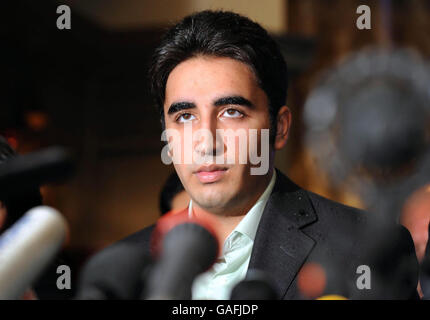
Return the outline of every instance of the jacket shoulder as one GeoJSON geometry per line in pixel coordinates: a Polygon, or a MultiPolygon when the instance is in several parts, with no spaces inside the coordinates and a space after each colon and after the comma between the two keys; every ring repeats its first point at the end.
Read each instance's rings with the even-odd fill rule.
{"type": "Polygon", "coordinates": [[[139,246],[143,250],[150,255],[151,238],[153,230],[154,230],[155,224],[144,228],[113,243],[107,246],[94,254],[91,258],[92,259],[98,256],[122,246],[126,245],[139,246]]]}
{"type": "Polygon", "coordinates": [[[144,246],[149,248],[153,231],[155,227],[155,224],[153,224],[126,237],[118,241],[117,243],[126,244],[136,244],[144,246]]]}
{"type": "Polygon", "coordinates": [[[349,206],[326,198],[322,196],[307,190],[305,190],[314,209],[320,219],[334,219],[337,221],[342,220],[346,220],[357,223],[364,222],[368,219],[369,213],[365,210],[349,206]]]}
{"type": "MultiPolygon", "coordinates": [[[[375,282],[379,282],[379,290],[373,290],[369,293],[358,290],[352,290],[351,296],[360,299],[386,298],[395,299],[413,299],[417,298],[416,289],[418,278],[418,264],[415,254],[413,241],[409,231],[403,226],[393,221],[385,225],[385,229],[381,229],[374,225],[375,221],[371,216],[374,214],[327,199],[310,191],[306,191],[318,217],[318,221],[305,231],[317,241],[317,251],[325,256],[335,252],[339,257],[339,263],[346,267],[347,273],[355,276],[357,267],[361,265],[368,265],[372,271],[375,282]]],[[[356,283],[350,279],[349,283],[356,283]]]]}

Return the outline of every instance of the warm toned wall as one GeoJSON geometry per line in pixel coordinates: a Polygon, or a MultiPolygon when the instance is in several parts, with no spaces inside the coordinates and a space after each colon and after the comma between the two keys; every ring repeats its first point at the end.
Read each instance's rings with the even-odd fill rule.
{"type": "Polygon", "coordinates": [[[210,9],[217,10],[217,9],[228,10],[243,14],[259,22],[272,33],[277,33],[284,32],[286,27],[286,19],[285,10],[287,3],[285,0],[272,0],[268,1],[252,0],[159,0],[123,0],[119,1],[115,0],[70,0],[61,2],[65,3],[69,3],[75,8],[105,27],[112,29],[128,29],[162,27],[172,23],[193,12],[210,9]]]}

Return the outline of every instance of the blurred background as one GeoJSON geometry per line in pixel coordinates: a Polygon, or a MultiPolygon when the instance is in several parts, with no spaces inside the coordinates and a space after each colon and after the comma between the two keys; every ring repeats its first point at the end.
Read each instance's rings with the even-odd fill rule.
{"type": "Polygon", "coordinates": [[[155,222],[160,215],[159,192],[174,167],[163,165],[160,159],[161,143],[161,130],[159,118],[148,91],[147,72],[149,59],[163,32],[168,26],[195,11],[207,9],[226,9],[246,15],[266,28],[279,42],[289,68],[288,104],[293,113],[293,126],[287,148],[277,154],[276,166],[299,185],[334,200],[358,207],[365,207],[360,195],[331,182],[331,176],[318,166],[305,141],[306,128],[303,119],[306,98],[322,73],[355,51],[370,45],[388,48],[396,46],[410,48],[426,60],[430,55],[430,4],[428,0],[360,1],[352,0],[229,0],[88,0],[36,1],[11,0],[0,3],[0,53],[0,132],[19,153],[24,154],[54,145],[69,147],[75,152],[78,160],[78,173],[64,184],[44,186],[42,192],[45,203],[59,209],[69,222],[71,237],[66,249],[82,259],[103,247],[155,222]],[[367,4],[372,9],[371,30],[358,30],[356,26],[358,5],[367,4]],[[56,28],[57,7],[63,3],[71,7],[71,30],[60,30],[56,28]]]}

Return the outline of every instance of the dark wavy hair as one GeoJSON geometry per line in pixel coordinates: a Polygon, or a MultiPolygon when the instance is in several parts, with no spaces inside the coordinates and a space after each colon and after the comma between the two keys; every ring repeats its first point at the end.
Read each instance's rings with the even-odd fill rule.
{"type": "MultiPolygon", "coordinates": [[[[42,197],[38,186],[23,186],[23,191],[17,194],[10,195],[6,195],[0,194],[0,200],[6,208],[7,212],[6,220],[4,225],[0,229],[1,230],[5,230],[15,223],[18,220],[30,209],[34,207],[42,204],[42,197]]],[[[4,137],[0,136],[0,166],[17,156],[17,154],[8,143],[4,137]]]]}
{"type": "MultiPolygon", "coordinates": [[[[200,55],[231,58],[244,63],[249,66],[256,76],[258,84],[267,95],[269,102],[269,115],[271,123],[271,129],[276,129],[276,119],[279,108],[286,103],[288,82],[287,71],[287,66],[277,43],[270,37],[265,29],[248,18],[232,12],[208,10],[196,13],[186,17],[167,31],[162,40],[161,45],[157,48],[153,57],[149,73],[151,90],[161,117],[162,129],[166,128],[163,109],[166,83],[170,72],[180,63],[190,58],[200,55]]],[[[273,139],[276,130],[271,130],[273,139]]]]}

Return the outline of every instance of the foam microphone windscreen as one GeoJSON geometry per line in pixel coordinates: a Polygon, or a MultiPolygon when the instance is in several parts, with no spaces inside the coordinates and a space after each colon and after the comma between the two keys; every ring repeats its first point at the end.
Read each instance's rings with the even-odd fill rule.
{"type": "Polygon", "coordinates": [[[245,278],[245,279],[238,283],[233,289],[231,293],[230,300],[277,300],[277,294],[271,279],[262,271],[253,269],[249,269],[245,278]]]}
{"type": "Polygon", "coordinates": [[[191,299],[191,289],[192,283],[197,275],[207,270],[215,261],[219,252],[219,247],[217,238],[215,233],[212,229],[210,221],[196,218],[191,218],[184,212],[173,214],[168,214],[159,220],[153,239],[153,253],[158,260],[150,274],[144,296],[147,299],[191,299]]]}
{"type": "Polygon", "coordinates": [[[138,299],[143,289],[144,274],[151,261],[150,256],[137,244],[124,243],[120,242],[105,249],[91,258],[80,275],[78,292],[75,299],[80,300],[123,300],[138,299]]]}

